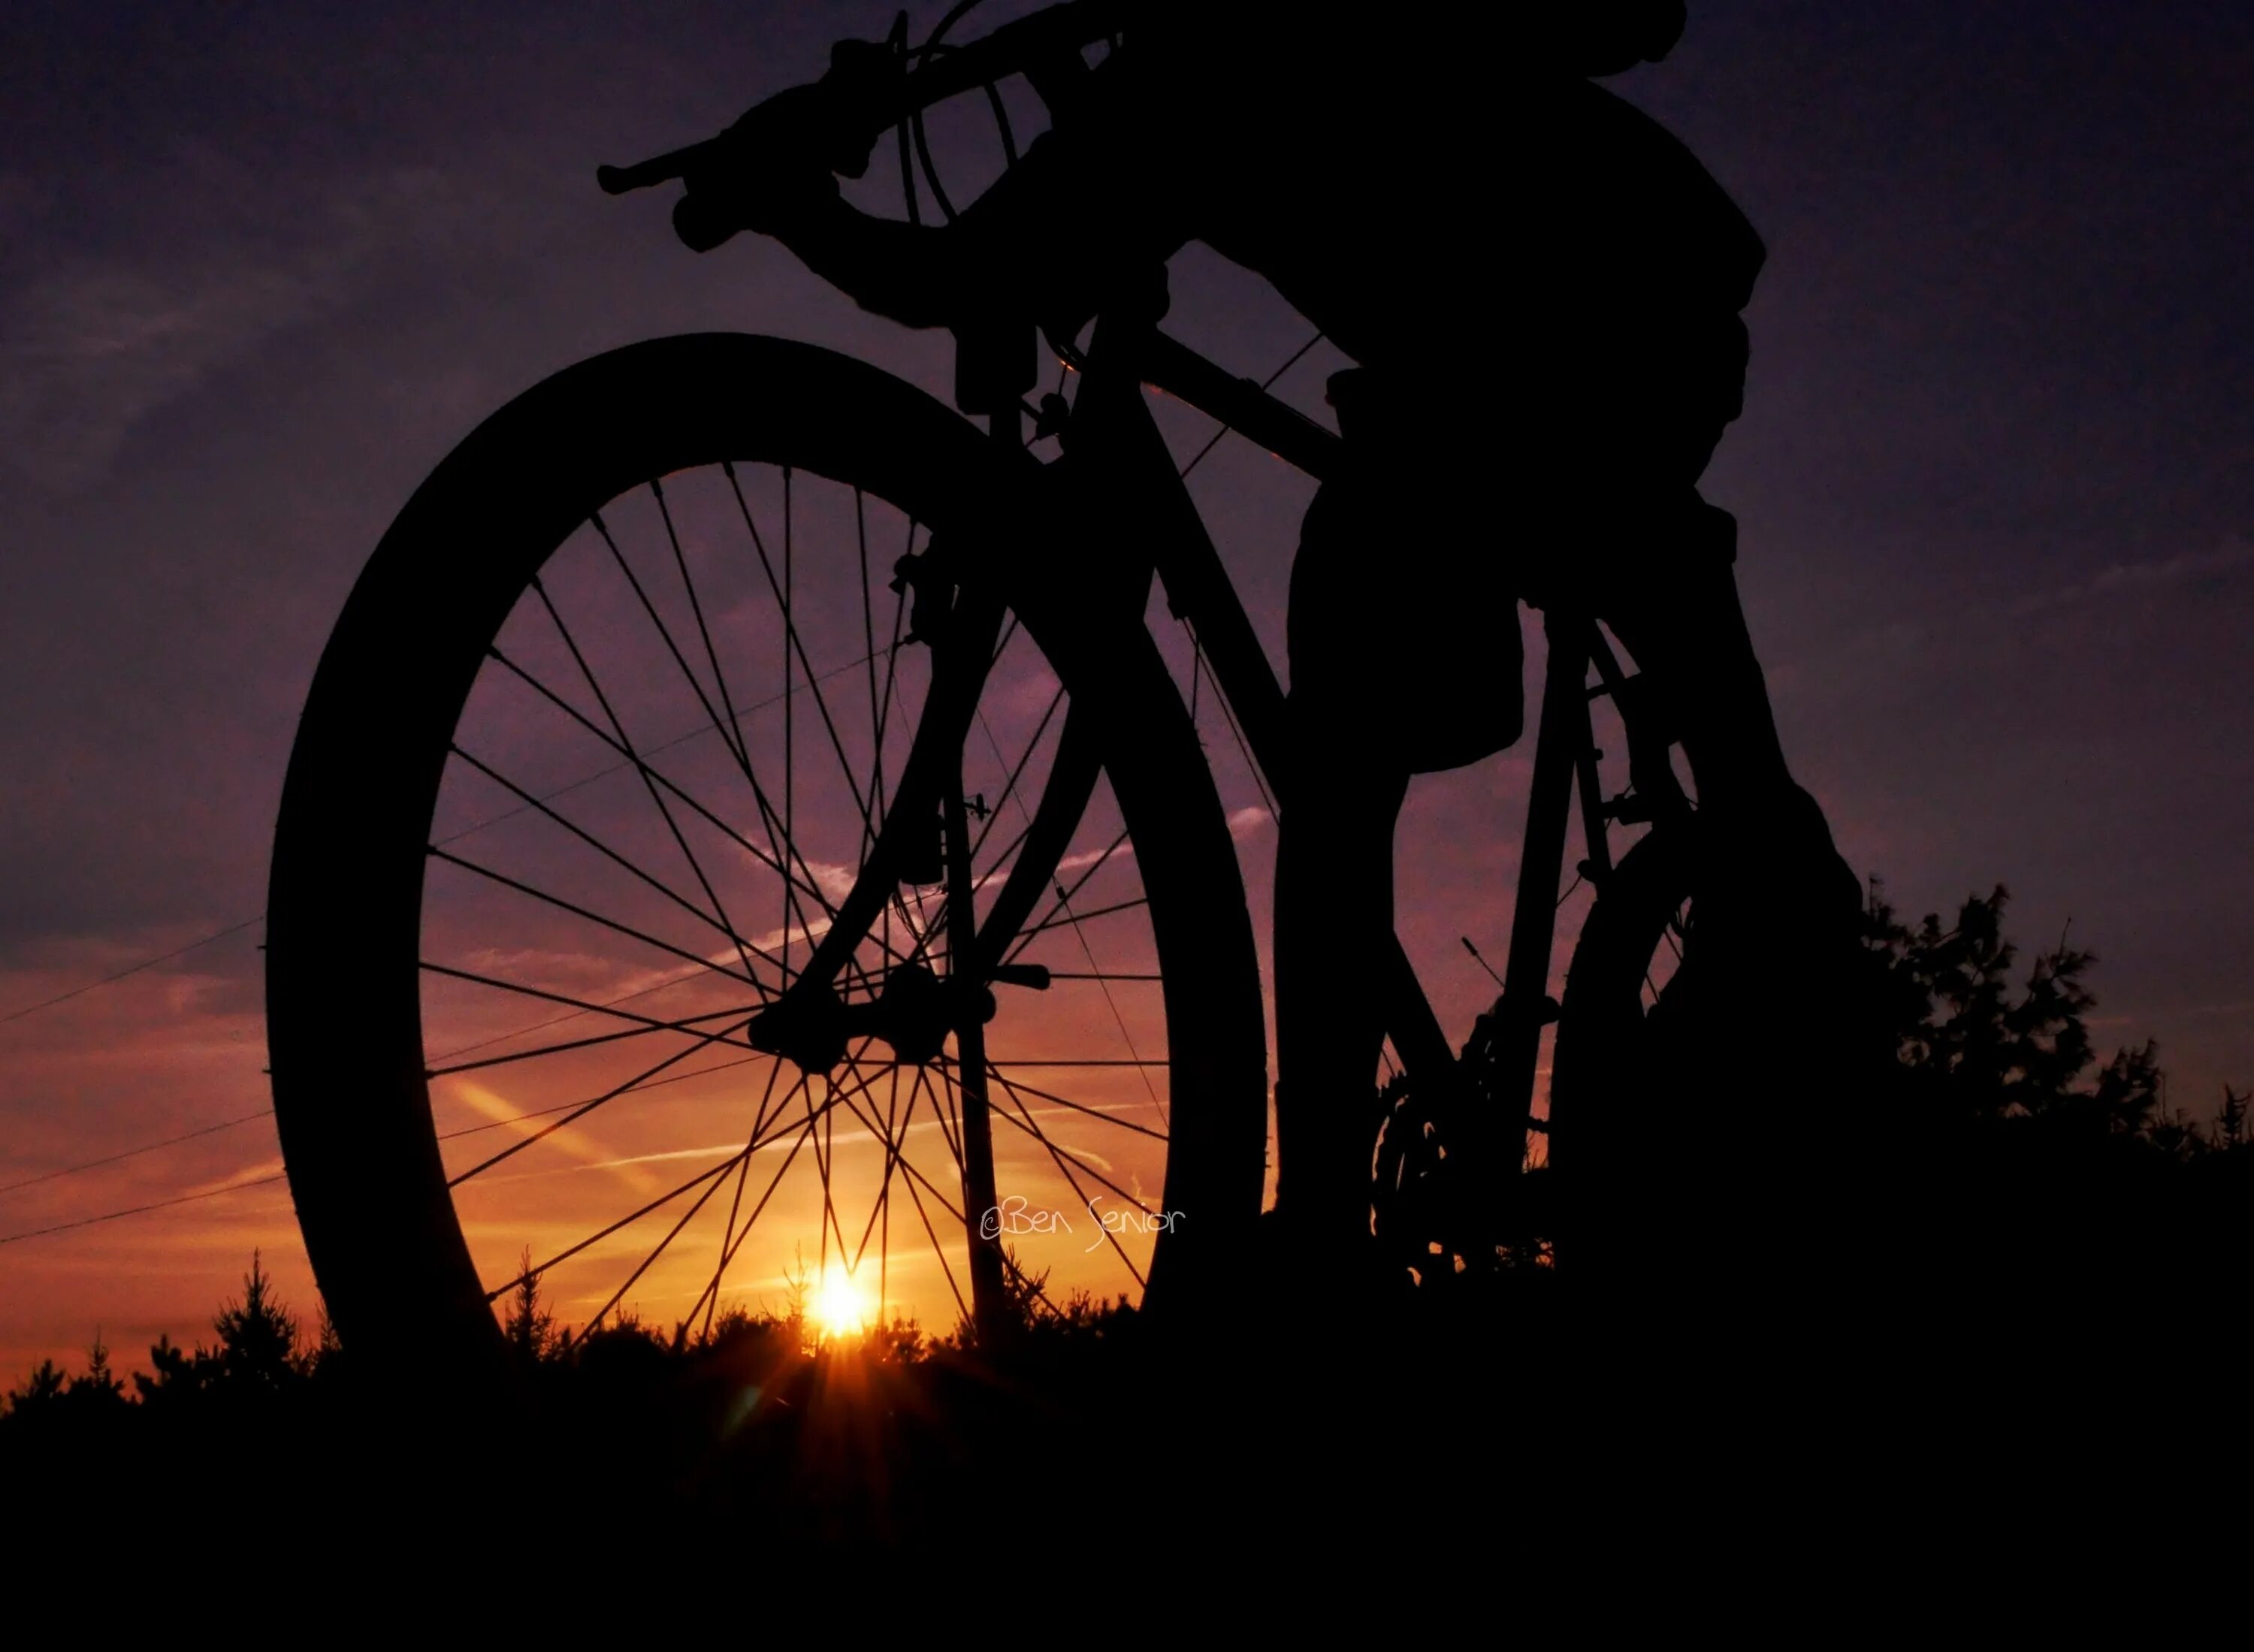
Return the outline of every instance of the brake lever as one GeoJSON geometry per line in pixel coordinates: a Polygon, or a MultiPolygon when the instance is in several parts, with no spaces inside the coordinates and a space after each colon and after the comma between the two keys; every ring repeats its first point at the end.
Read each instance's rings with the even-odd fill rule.
{"type": "Polygon", "coordinates": [[[900,91],[906,79],[906,60],[900,49],[898,24],[893,39],[883,42],[844,40],[832,46],[830,69],[819,81],[787,90],[759,103],[716,136],[625,167],[598,165],[596,182],[606,194],[616,195],[686,178],[716,158],[724,146],[746,154],[783,138],[797,140],[835,174],[855,179],[865,175],[878,136],[904,116],[906,102],[900,91]]]}

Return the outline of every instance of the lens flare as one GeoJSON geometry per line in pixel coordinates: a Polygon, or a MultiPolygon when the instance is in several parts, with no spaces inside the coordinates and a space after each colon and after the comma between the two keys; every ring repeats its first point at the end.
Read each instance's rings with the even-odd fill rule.
{"type": "Polygon", "coordinates": [[[848,1273],[826,1271],[808,1302],[811,1316],[824,1339],[846,1339],[860,1334],[866,1327],[872,1309],[868,1298],[848,1273]]]}

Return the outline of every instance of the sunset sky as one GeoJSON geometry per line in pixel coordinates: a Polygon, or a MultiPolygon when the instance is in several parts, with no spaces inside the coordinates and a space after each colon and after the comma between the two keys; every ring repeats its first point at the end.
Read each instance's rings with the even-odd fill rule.
{"type": "MultiPolygon", "coordinates": [[[[149,7],[21,2],[0,23],[0,1186],[266,1108],[258,942],[270,834],[296,718],[325,637],[371,547],[414,486],[483,415],[559,367],[640,337],[710,329],[772,332],[832,346],[944,394],[948,345],[861,314],[774,247],[746,238],[699,258],[673,240],[662,194],[606,200],[592,172],[710,133],[760,96],[821,73],[831,38],[885,33],[887,5],[149,7]],[[235,924],[235,932],[175,960],[28,1015],[24,1008],[235,924]]],[[[2174,1106],[2201,1116],[2254,1076],[2254,717],[2246,637],[2254,622],[2254,236],[2253,17],[2236,5],[2065,0],[1826,7],[1713,0],[1669,61],[1609,81],[1688,141],[1767,239],[1747,399],[1704,489],[1741,521],[1740,578],[1790,755],[1853,863],[1914,915],[2006,882],[2015,936],[2094,949],[2099,1046],[2158,1039],[2174,1106]]],[[[192,1340],[259,1247],[296,1305],[313,1303],[268,1118],[98,1169],[0,1191],[0,1237],[240,1182],[242,1191],[0,1247],[0,1385],[102,1334],[126,1365],[161,1333],[192,1340]]],[[[1502,956],[1529,745],[1472,769],[1418,783],[1403,825],[1402,923],[1455,1037],[1490,991],[1455,937],[1502,956]]],[[[1284,582],[1309,484],[1246,443],[1224,442],[1192,482],[1242,591],[1280,661],[1284,582]]],[[[1174,262],[1171,329],[1236,372],[1266,377],[1312,331],[1264,285],[1194,246],[1174,262]]],[[[1514,312],[1432,318],[1470,392],[1507,400],[1514,312]]],[[[1264,930],[1274,834],[1241,766],[1222,761],[1223,788],[1264,930]]],[[[980,128],[944,124],[942,164],[990,171],[980,128]]],[[[1326,346],[1297,365],[1277,390],[1319,416],[1326,346]]],[[[1172,407],[1165,425],[1186,458],[1213,427],[1172,407]]]]}

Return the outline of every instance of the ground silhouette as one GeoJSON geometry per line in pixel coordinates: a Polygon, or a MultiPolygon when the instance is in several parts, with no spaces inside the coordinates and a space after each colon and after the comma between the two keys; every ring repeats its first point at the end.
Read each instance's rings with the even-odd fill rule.
{"type": "MultiPolygon", "coordinates": [[[[540,1521],[626,1508],[812,1569],[869,1555],[969,1560],[1012,1520],[1082,1522],[1093,1542],[1151,1498],[1176,1536],[1223,1542],[1248,1519],[1346,1547],[1368,1523],[1439,1536],[1436,1516],[1486,1482],[1569,1499],[1593,1458],[1654,1465],[1704,1461],[1726,1437],[1732,1474],[1798,1474],[1796,1496],[1845,1500],[1899,1450],[1972,1482],[2008,1471],[2021,1494],[2070,1457],[2083,1476],[2127,1438],[2136,1373],[2177,1367],[2212,1382],[2230,1310],[2254,1281],[2254,1145],[2245,1094],[2226,1089],[2218,1116],[2201,1122],[2172,1107],[2150,1043],[2098,1058],[2090,1036],[2091,954],[2063,943],[2025,956],[2005,937],[2006,891],[1967,898],[1952,918],[1904,923],[1872,887],[1866,948],[1895,1034],[1895,1075],[1856,1132],[1897,1180],[1864,1280],[1842,1276],[1827,1317],[1860,1326],[1852,1361],[1795,1341],[1790,1320],[1763,1328],[1757,1356],[1721,1362],[1576,1313],[1572,1279],[1536,1236],[1485,1292],[1432,1289],[1327,1317],[1250,1292],[1231,1327],[1185,1344],[1122,1301],[1021,1294],[1008,1338],[984,1345],[968,1325],[936,1336],[904,1320],[848,1341],[818,1340],[796,1295],[766,1311],[736,1306],[704,1328],[657,1323],[629,1310],[593,1330],[561,1323],[528,1279],[502,1313],[511,1371],[501,1392],[476,1392],[463,1373],[391,1359],[381,1381],[277,1298],[257,1256],[204,1345],[156,1344],[128,1387],[98,1332],[80,1371],[45,1363],[5,1396],[0,1465],[18,1508],[194,1494],[201,1505],[254,1517],[283,1499],[315,1531],[360,1528],[381,1511],[415,1508],[430,1522],[540,1521]],[[464,1474],[465,1506],[433,1504],[434,1488],[464,1474]],[[317,1465],[312,1478],[276,1478],[282,1464],[317,1465]]],[[[1681,1235],[1691,1292],[1747,1261],[1720,1209],[1712,1231],[1681,1235]]]]}

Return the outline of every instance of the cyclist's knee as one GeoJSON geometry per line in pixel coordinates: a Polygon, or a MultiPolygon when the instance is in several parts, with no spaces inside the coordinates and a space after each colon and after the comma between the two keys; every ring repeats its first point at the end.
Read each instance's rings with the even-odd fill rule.
{"type": "Polygon", "coordinates": [[[1422,510],[1410,501],[1415,485],[1382,488],[1372,479],[1351,477],[1325,486],[1310,511],[1292,575],[1287,634],[1295,716],[1311,740],[1354,761],[1386,761],[1408,774],[1453,767],[1503,749],[1518,738],[1523,722],[1523,658],[1513,570],[1498,536],[1430,500],[1422,510]]]}

